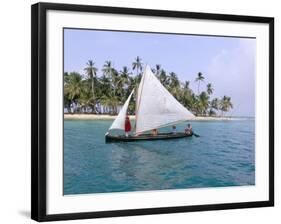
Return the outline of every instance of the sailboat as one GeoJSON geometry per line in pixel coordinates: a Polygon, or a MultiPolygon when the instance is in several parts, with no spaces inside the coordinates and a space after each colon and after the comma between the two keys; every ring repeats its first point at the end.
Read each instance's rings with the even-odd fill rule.
{"type": "Polygon", "coordinates": [[[156,129],[177,124],[194,118],[195,116],[174,98],[165,87],[164,87],[153,73],[148,65],[146,65],[140,83],[136,92],[136,100],[135,123],[135,134],[130,136],[120,135],[111,135],[109,131],[114,129],[121,130],[125,130],[125,120],[127,115],[127,111],[131,98],[134,93],[134,89],[130,94],[115,120],[114,121],[105,135],[105,141],[108,142],[123,142],[146,140],[159,140],[180,138],[193,136],[189,134],[182,132],[159,133],[156,135],[149,134],[146,132],[156,129]]]}

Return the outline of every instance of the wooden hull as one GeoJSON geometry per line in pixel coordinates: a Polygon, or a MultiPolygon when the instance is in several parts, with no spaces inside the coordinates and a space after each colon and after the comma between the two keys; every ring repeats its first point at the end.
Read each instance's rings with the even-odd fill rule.
{"type": "Polygon", "coordinates": [[[194,134],[189,134],[189,135],[182,132],[177,132],[179,133],[159,133],[155,136],[154,136],[150,134],[144,134],[137,136],[129,136],[127,137],[123,135],[121,136],[113,136],[107,133],[105,136],[105,141],[106,143],[117,142],[127,142],[140,141],[144,141],[161,140],[165,140],[181,138],[190,137],[194,134]]]}

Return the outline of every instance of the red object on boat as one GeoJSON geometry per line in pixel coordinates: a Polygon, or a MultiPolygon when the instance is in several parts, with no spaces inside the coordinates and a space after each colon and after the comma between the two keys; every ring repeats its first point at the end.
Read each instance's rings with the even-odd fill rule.
{"type": "Polygon", "coordinates": [[[125,124],[125,132],[127,132],[131,131],[131,124],[129,118],[130,117],[126,117],[125,124]]]}

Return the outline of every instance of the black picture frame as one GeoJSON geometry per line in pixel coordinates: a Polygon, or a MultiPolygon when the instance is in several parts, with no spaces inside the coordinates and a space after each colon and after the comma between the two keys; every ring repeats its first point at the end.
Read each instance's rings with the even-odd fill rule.
{"type": "Polygon", "coordinates": [[[32,95],[31,104],[31,162],[31,218],[37,221],[48,221],[107,217],[155,214],[214,210],[246,208],[274,206],[274,18],[268,17],[264,17],[217,14],[158,10],[131,8],[108,7],[83,5],[44,3],[32,4],[31,17],[31,39],[32,43],[31,48],[31,97],[32,95]],[[95,12],[116,14],[166,17],[199,19],[242,22],[264,23],[269,25],[269,184],[269,200],[265,201],[234,203],[188,206],[166,207],[138,209],[121,210],[94,212],[59,214],[48,215],[46,212],[46,133],[47,124],[46,119],[47,116],[46,111],[46,37],[46,12],[49,10],[57,10],[81,12],[95,12]]]}

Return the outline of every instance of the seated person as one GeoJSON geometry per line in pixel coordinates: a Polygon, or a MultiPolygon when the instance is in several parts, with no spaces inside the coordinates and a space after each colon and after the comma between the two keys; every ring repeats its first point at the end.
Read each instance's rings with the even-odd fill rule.
{"type": "Polygon", "coordinates": [[[176,131],[176,126],[174,124],[172,127],[172,133],[175,134],[176,134],[177,130],[176,131]]]}
{"type": "Polygon", "coordinates": [[[152,134],[153,136],[157,136],[158,132],[157,129],[152,129],[152,134]]]}
{"type": "Polygon", "coordinates": [[[185,134],[189,135],[192,134],[192,128],[191,124],[187,124],[187,126],[185,130],[185,134]]]}

